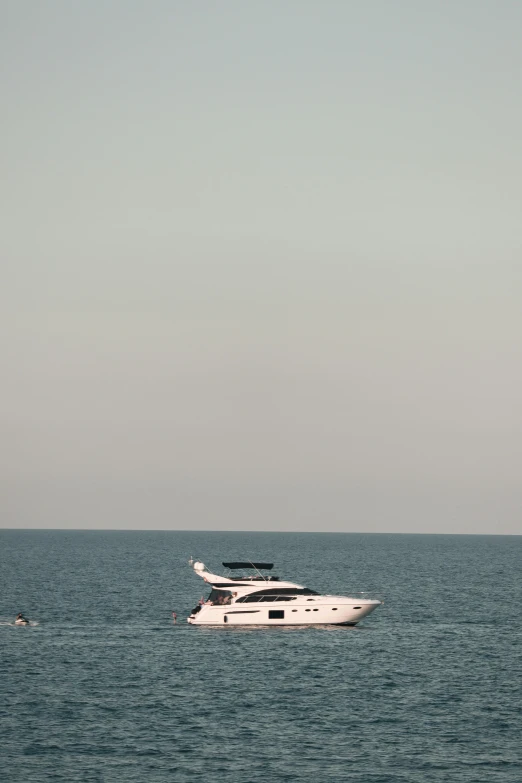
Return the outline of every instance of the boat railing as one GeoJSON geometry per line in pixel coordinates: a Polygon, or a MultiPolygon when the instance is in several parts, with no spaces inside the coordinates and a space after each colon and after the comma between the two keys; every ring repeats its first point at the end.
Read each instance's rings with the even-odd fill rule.
{"type": "Polygon", "coordinates": [[[382,597],[374,591],[350,591],[345,597],[353,598],[359,600],[376,600],[383,601],[382,597]]]}
{"type": "MultiPolygon", "coordinates": [[[[288,602],[297,600],[297,598],[304,599],[308,601],[314,601],[318,598],[323,598],[329,596],[307,594],[303,595],[256,595],[254,594],[241,597],[234,603],[284,602],[288,602]]],[[[382,601],[381,597],[372,592],[366,591],[350,592],[346,597],[355,601],[364,600],[377,600],[382,601]]]]}

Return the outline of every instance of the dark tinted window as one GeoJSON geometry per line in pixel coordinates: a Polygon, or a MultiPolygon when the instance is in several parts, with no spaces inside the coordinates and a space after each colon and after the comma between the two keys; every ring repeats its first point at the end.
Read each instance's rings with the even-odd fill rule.
{"type": "Polygon", "coordinates": [[[255,593],[238,599],[237,603],[248,603],[269,602],[282,601],[287,602],[292,600],[296,600],[295,596],[268,595],[264,595],[259,593],[255,593]]]}
{"type": "Polygon", "coordinates": [[[269,610],[269,619],[284,619],[284,610],[269,610]]]}
{"type": "MultiPolygon", "coordinates": [[[[238,599],[237,603],[241,602],[252,603],[257,603],[266,599],[264,598],[266,597],[255,594],[253,595],[247,596],[243,598],[238,599]]],[[[266,600],[275,600],[275,598],[273,598],[267,597],[266,600]]]]}
{"type": "Polygon", "coordinates": [[[259,597],[264,596],[288,596],[311,595],[320,595],[315,591],[305,588],[266,588],[268,589],[257,591],[247,596],[239,598],[237,602],[251,602],[255,600],[259,600],[259,597]]]}

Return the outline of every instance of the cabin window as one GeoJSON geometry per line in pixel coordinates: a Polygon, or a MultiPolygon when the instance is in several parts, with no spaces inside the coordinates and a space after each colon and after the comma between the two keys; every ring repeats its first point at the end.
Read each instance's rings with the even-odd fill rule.
{"type": "Polygon", "coordinates": [[[332,611],[337,611],[337,608],[332,608],[332,611]]]}
{"type": "Polygon", "coordinates": [[[250,603],[267,602],[286,601],[296,600],[296,596],[292,596],[272,594],[268,595],[256,592],[256,593],[241,597],[237,601],[237,603],[250,603]]]}
{"type": "Polygon", "coordinates": [[[237,599],[237,603],[250,602],[256,602],[260,600],[269,600],[269,596],[271,596],[273,600],[290,600],[300,595],[319,595],[318,593],[308,588],[267,588],[237,599]]]}
{"type": "Polygon", "coordinates": [[[269,610],[269,619],[284,619],[284,610],[269,610]]]}
{"type": "Polygon", "coordinates": [[[353,609],[360,609],[363,607],[359,606],[354,606],[353,609]]]}

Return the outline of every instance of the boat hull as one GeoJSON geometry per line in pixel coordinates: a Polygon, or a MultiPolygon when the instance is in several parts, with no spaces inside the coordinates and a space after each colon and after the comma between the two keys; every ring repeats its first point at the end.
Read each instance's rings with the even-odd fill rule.
{"type": "Polygon", "coordinates": [[[345,598],[341,600],[329,600],[319,597],[300,604],[292,602],[262,603],[237,603],[226,606],[203,606],[199,612],[190,616],[188,622],[195,625],[211,625],[215,626],[232,625],[294,626],[313,625],[355,625],[377,608],[382,603],[377,600],[349,601],[345,598]]]}

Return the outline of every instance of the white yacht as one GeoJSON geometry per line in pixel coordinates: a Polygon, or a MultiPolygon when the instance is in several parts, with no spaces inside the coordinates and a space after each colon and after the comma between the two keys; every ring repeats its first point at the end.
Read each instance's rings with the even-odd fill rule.
{"type": "Polygon", "coordinates": [[[332,595],[321,595],[310,589],[265,573],[273,568],[273,563],[245,562],[224,562],[223,566],[227,569],[227,576],[219,576],[208,571],[202,562],[190,560],[194,570],[212,589],[207,599],[202,598],[188,619],[188,623],[199,625],[332,625],[355,625],[380,605],[382,601],[363,597],[361,593],[351,597],[332,595]]]}

